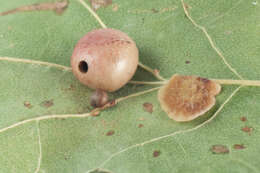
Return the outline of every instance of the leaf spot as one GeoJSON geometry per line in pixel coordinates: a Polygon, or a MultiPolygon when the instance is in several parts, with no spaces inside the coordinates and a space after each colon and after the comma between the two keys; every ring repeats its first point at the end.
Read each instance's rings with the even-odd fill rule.
{"type": "Polygon", "coordinates": [[[162,153],[158,150],[155,150],[153,153],[153,157],[157,157],[162,153]]]}
{"type": "Polygon", "coordinates": [[[116,3],[112,5],[112,9],[114,12],[118,11],[119,5],[118,7],[118,3],[117,5],[116,3]]]}
{"type": "Polygon", "coordinates": [[[253,129],[254,128],[246,126],[242,128],[242,132],[243,131],[249,134],[250,136],[253,129]]]}
{"type": "Polygon", "coordinates": [[[185,64],[190,64],[190,62],[191,61],[187,60],[186,59],[185,64]]]}
{"type": "Polygon", "coordinates": [[[173,7],[156,8],[158,9],[154,8],[150,9],[140,9],[132,10],[128,10],[128,13],[135,14],[143,14],[156,13],[160,13],[171,12],[177,9],[177,8],[176,6],[172,6],[173,7]]]}
{"type": "Polygon", "coordinates": [[[24,6],[19,7],[11,10],[0,13],[0,16],[6,16],[4,15],[14,14],[20,12],[37,11],[49,11],[47,10],[53,11],[60,15],[60,13],[61,15],[68,6],[68,1],[64,0],[66,1],[55,2],[51,3],[52,2],[46,3],[38,3],[30,5],[24,6]]]}
{"type": "Polygon", "coordinates": [[[53,100],[45,100],[47,101],[43,101],[40,105],[43,107],[48,108],[54,105],[53,100]]]}
{"type": "Polygon", "coordinates": [[[29,101],[25,101],[24,104],[24,106],[28,108],[29,109],[33,107],[29,101]]]}
{"type": "Polygon", "coordinates": [[[112,4],[112,0],[89,0],[91,4],[92,7],[95,11],[102,7],[106,7],[112,4]]]}
{"type": "Polygon", "coordinates": [[[143,107],[146,112],[152,113],[153,111],[153,104],[147,102],[143,104],[143,107]]]}
{"type": "Polygon", "coordinates": [[[107,132],[106,135],[106,136],[110,136],[114,135],[115,131],[113,130],[111,130],[107,132]]]}
{"type": "Polygon", "coordinates": [[[223,145],[213,145],[211,148],[212,153],[215,154],[228,154],[229,152],[229,150],[227,146],[223,145]]]}
{"type": "Polygon", "coordinates": [[[245,149],[245,146],[242,144],[235,144],[234,143],[233,148],[237,150],[245,149]]]}
{"type": "Polygon", "coordinates": [[[240,120],[244,122],[248,120],[247,119],[244,115],[243,117],[240,117],[240,120]]]}
{"type": "Polygon", "coordinates": [[[138,127],[139,128],[141,128],[145,126],[143,124],[139,124],[138,127]]]}

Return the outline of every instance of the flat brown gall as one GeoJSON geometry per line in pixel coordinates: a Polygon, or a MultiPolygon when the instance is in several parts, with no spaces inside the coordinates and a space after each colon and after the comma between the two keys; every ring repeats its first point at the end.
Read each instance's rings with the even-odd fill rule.
{"type": "Polygon", "coordinates": [[[196,76],[185,76],[176,74],[172,76],[168,83],[161,88],[158,93],[158,97],[161,107],[168,115],[172,119],[176,121],[190,121],[202,115],[211,109],[215,104],[215,96],[220,93],[221,89],[220,85],[210,80],[196,76]]]}

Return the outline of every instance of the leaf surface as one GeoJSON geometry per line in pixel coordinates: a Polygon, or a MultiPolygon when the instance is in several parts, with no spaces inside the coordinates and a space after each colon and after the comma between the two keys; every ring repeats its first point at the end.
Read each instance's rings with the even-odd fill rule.
{"type": "MultiPolygon", "coordinates": [[[[51,11],[41,11],[19,12],[0,17],[0,142],[0,172],[38,172],[45,173],[49,172],[66,173],[100,172],[125,173],[140,172],[144,173],[157,172],[195,172],[233,173],[259,172],[260,132],[259,118],[260,106],[260,89],[256,87],[243,87],[238,91],[211,122],[198,128],[199,125],[209,119],[220,107],[236,88],[236,86],[223,86],[222,92],[217,98],[217,105],[203,117],[187,123],[178,123],[168,118],[166,114],[161,109],[157,99],[157,91],[141,96],[127,99],[114,107],[101,112],[100,116],[92,117],[87,114],[92,110],[89,104],[89,98],[92,91],[78,82],[74,77],[69,69],[50,65],[53,63],[66,66],[70,66],[70,58],[75,44],[86,33],[101,26],[77,0],[71,0],[68,7],[62,15],[58,15],[51,11]],[[230,151],[226,154],[214,154],[210,149],[215,145],[223,145],[230,151]],[[143,108],[143,103],[150,103],[154,106],[151,114],[143,108]],[[47,62],[51,64],[24,63],[24,59],[47,62]],[[243,144],[244,149],[238,150],[234,148],[235,144],[243,144]],[[252,128],[250,132],[242,131],[244,127],[252,128]],[[12,57],[19,58],[13,61],[4,57],[12,57]],[[241,121],[240,117],[246,117],[247,121],[241,121]],[[77,116],[84,113],[82,117],[77,116]]],[[[136,42],[140,51],[140,61],[153,68],[157,68],[164,77],[169,78],[176,73],[186,75],[196,75],[209,78],[222,79],[239,79],[228,67],[216,51],[220,51],[230,65],[245,79],[260,80],[260,39],[259,21],[260,9],[258,1],[233,0],[227,1],[185,0],[185,5],[192,19],[197,23],[196,27],[185,14],[182,1],[176,1],[164,0],[160,1],[138,0],[124,1],[114,0],[112,5],[98,9],[97,13],[106,25],[112,28],[119,29],[129,34],[136,42]],[[207,34],[202,30],[199,26],[204,27],[207,34]],[[213,42],[212,46],[209,40],[213,42]]],[[[22,6],[45,2],[45,0],[13,0],[1,4],[0,8],[1,12],[22,6]]],[[[111,98],[117,98],[150,88],[149,86],[137,86],[129,84],[117,92],[111,94],[111,98]]],[[[155,79],[140,68],[134,77],[135,80],[153,80],[155,79]]]]}

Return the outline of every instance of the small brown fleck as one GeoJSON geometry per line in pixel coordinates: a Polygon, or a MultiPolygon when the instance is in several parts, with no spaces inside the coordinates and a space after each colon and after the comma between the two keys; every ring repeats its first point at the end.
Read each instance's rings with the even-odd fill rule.
{"type": "Polygon", "coordinates": [[[156,9],[154,8],[150,10],[154,13],[158,13],[159,11],[156,9]]]}
{"type": "Polygon", "coordinates": [[[234,143],[233,148],[238,150],[245,149],[245,146],[242,144],[235,144],[234,143]]]}
{"type": "Polygon", "coordinates": [[[240,120],[244,122],[247,121],[247,118],[243,116],[244,117],[240,117],[240,120]]]}
{"type": "Polygon", "coordinates": [[[206,78],[198,77],[197,80],[200,81],[205,82],[203,83],[208,83],[210,80],[206,78]]]}
{"type": "Polygon", "coordinates": [[[139,128],[141,128],[145,126],[143,124],[139,124],[138,127],[139,128]]]}
{"type": "Polygon", "coordinates": [[[100,113],[100,111],[93,111],[92,113],[91,111],[91,116],[98,116],[100,113]]]}
{"type": "Polygon", "coordinates": [[[114,107],[117,103],[115,99],[114,99],[112,100],[111,100],[108,102],[109,104],[108,108],[109,107],[114,107]]]}
{"type": "Polygon", "coordinates": [[[75,88],[71,83],[68,89],[70,90],[74,90],[75,88]]]}
{"type": "Polygon", "coordinates": [[[157,74],[159,74],[160,71],[158,69],[154,69],[154,73],[157,74]]]}
{"type": "Polygon", "coordinates": [[[153,157],[157,157],[162,153],[158,150],[155,150],[153,153],[153,157]]]}
{"type": "Polygon", "coordinates": [[[30,102],[26,101],[24,102],[24,106],[28,108],[29,109],[33,107],[30,102]]]}
{"type": "Polygon", "coordinates": [[[153,111],[153,105],[150,103],[147,102],[143,104],[143,106],[144,110],[150,113],[154,112],[153,111]]]}
{"type": "Polygon", "coordinates": [[[225,34],[228,35],[232,34],[232,31],[225,31],[225,34]]]}
{"type": "Polygon", "coordinates": [[[242,128],[242,131],[246,132],[250,135],[253,129],[254,128],[246,126],[242,128]]]}
{"type": "Polygon", "coordinates": [[[53,100],[45,100],[47,101],[43,101],[40,105],[43,107],[48,108],[54,105],[53,100]]]}
{"type": "Polygon", "coordinates": [[[139,118],[140,121],[144,121],[146,119],[142,117],[139,118]]]}
{"type": "Polygon", "coordinates": [[[184,8],[187,9],[191,9],[191,5],[190,7],[187,3],[184,3],[184,8]]]}
{"type": "Polygon", "coordinates": [[[106,135],[106,136],[110,136],[114,135],[115,131],[113,130],[111,130],[107,132],[106,135]]]}
{"type": "Polygon", "coordinates": [[[112,4],[112,0],[89,0],[93,9],[96,10],[97,10],[102,7],[106,7],[112,4]]]}
{"type": "Polygon", "coordinates": [[[186,59],[185,64],[190,64],[190,62],[191,61],[187,60],[186,59]]]}
{"type": "Polygon", "coordinates": [[[227,146],[223,145],[213,145],[211,148],[212,153],[215,154],[225,154],[229,153],[229,150],[227,146]]]}
{"type": "Polygon", "coordinates": [[[119,6],[117,5],[119,4],[113,4],[112,10],[115,12],[118,11],[119,6]]]}

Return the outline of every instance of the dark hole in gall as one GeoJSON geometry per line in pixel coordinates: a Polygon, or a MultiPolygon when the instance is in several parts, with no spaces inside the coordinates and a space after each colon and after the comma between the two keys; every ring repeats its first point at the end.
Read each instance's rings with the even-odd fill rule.
{"type": "Polygon", "coordinates": [[[83,61],[80,61],[79,66],[79,68],[80,72],[85,73],[87,73],[88,69],[88,65],[87,62],[83,61]]]}

